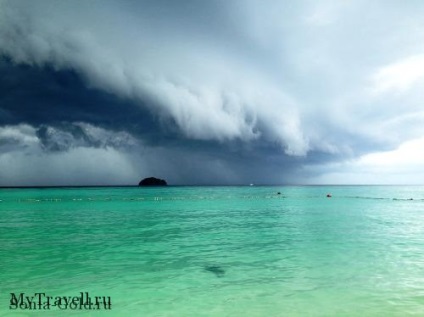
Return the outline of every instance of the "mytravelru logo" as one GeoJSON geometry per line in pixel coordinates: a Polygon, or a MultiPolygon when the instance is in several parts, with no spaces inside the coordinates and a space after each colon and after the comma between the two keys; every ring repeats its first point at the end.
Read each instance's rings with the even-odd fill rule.
{"type": "Polygon", "coordinates": [[[110,296],[90,296],[88,292],[80,292],[78,296],[49,296],[41,292],[28,295],[24,293],[11,293],[9,309],[12,310],[48,310],[56,308],[62,310],[111,310],[111,300],[110,296]]]}

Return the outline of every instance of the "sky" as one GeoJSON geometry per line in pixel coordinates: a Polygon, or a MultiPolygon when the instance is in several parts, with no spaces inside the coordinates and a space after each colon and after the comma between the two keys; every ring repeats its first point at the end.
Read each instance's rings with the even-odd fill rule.
{"type": "Polygon", "coordinates": [[[424,175],[424,2],[419,0],[398,1],[388,0],[298,0],[208,0],[154,0],[73,0],[0,0],[0,186],[81,185],[136,185],[142,178],[153,176],[165,179],[173,185],[305,184],[423,184],[424,175]]]}

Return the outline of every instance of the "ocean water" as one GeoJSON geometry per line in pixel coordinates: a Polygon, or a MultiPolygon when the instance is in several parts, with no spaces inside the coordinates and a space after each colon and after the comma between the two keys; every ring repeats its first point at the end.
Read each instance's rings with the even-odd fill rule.
{"type": "Polygon", "coordinates": [[[203,316],[424,316],[424,186],[301,186],[253,187],[90,188],[0,189],[0,316],[203,316]],[[10,309],[12,295],[42,293],[51,296],[79,296],[80,292],[88,292],[89,296],[109,296],[111,304],[110,310],[69,309],[63,312],[57,307],[41,310],[10,309]],[[331,191],[332,198],[325,197],[331,191]]]}

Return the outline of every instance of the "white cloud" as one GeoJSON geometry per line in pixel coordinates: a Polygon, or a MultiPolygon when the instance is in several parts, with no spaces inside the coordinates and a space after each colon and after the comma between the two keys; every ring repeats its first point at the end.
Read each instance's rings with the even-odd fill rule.
{"type": "Polygon", "coordinates": [[[367,166],[384,168],[387,167],[393,170],[402,169],[407,169],[416,170],[415,168],[418,166],[422,168],[424,167],[424,136],[423,138],[412,140],[404,143],[396,149],[391,151],[372,153],[363,156],[359,159],[357,163],[359,167],[365,167],[367,166]]]}
{"type": "Polygon", "coordinates": [[[347,0],[339,1],[324,0],[319,2],[311,1],[310,4],[311,6],[310,13],[306,15],[305,20],[308,24],[310,24],[315,27],[329,26],[338,20],[341,16],[342,11],[351,4],[352,1],[347,0]]]}
{"type": "Polygon", "coordinates": [[[376,95],[389,92],[405,93],[424,78],[424,54],[411,56],[382,67],[375,72],[372,77],[372,93],[376,95]]]}
{"type": "Polygon", "coordinates": [[[323,166],[310,166],[305,169],[316,172],[319,171],[320,175],[309,179],[308,183],[343,184],[424,184],[424,137],[408,141],[400,145],[397,149],[389,151],[371,153],[362,156],[358,159],[347,162],[327,164],[323,166]]]}

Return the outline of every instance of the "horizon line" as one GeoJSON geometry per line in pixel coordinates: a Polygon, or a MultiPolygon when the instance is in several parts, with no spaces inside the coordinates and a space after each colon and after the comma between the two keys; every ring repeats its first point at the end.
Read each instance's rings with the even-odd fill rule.
{"type": "Polygon", "coordinates": [[[45,188],[109,188],[114,187],[118,188],[137,187],[147,188],[180,187],[271,187],[306,186],[372,186],[424,186],[424,184],[170,184],[163,186],[150,186],[128,185],[0,185],[0,189],[28,189],[32,188],[36,189],[45,188]]]}

